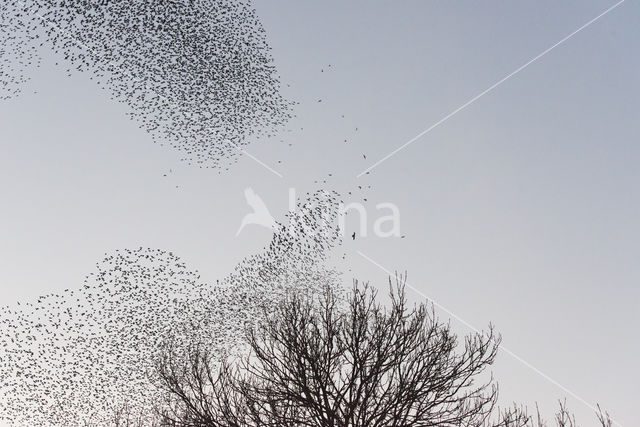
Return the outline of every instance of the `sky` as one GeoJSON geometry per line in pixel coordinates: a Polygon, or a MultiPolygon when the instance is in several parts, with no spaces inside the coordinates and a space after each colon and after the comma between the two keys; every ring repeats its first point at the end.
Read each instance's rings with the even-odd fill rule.
{"type": "Polygon", "coordinates": [[[592,406],[599,402],[620,425],[633,425],[640,381],[638,332],[640,301],[640,192],[640,119],[640,31],[637,26],[640,5],[627,0],[504,81],[500,81],[617,3],[613,1],[466,2],[404,1],[307,2],[257,0],[255,5],[264,26],[286,97],[297,102],[294,119],[274,137],[256,141],[229,171],[195,168],[179,162],[179,153],[153,143],[150,136],[126,116],[126,107],[110,101],[109,94],[80,72],[68,77],[53,54],[46,54],[19,97],[0,103],[0,301],[8,303],[78,286],[104,254],[119,248],[156,247],[173,251],[210,281],[227,274],[243,257],[257,252],[270,241],[271,230],[251,224],[235,235],[245,214],[251,211],[244,198],[247,187],[260,196],[276,219],[284,219],[292,190],[299,197],[322,186],[345,194],[345,202],[359,202],[367,209],[366,237],[350,218],[345,234],[358,231],[357,239],[346,238],[341,251],[346,254],[345,282],[358,277],[384,290],[388,272],[407,271],[413,301],[430,300],[461,334],[493,324],[502,335],[504,348],[494,366],[503,405],[515,401],[550,412],[562,398],[586,426],[592,424],[592,406]],[[402,238],[375,236],[374,222],[389,212],[375,206],[387,202],[397,207],[402,238]],[[445,120],[383,162],[374,164],[447,116],[445,120]],[[480,94],[471,104],[447,117],[480,94]]]}

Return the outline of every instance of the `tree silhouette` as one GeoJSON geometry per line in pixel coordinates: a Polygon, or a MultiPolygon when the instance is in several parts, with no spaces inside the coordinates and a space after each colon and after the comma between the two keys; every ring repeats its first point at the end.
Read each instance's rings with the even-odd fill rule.
{"type": "MultiPolygon", "coordinates": [[[[163,425],[182,426],[500,426],[507,427],[545,425],[538,413],[536,421],[523,408],[497,411],[497,384],[485,371],[494,362],[501,340],[490,325],[487,332],[469,334],[461,344],[448,323],[440,322],[426,303],[410,307],[405,299],[405,280],[400,276],[390,287],[391,304],[387,309],[376,301],[376,293],[367,285],[356,284],[346,301],[330,286],[319,296],[299,292],[289,294],[273,313],[265,313],[265,319],[246,329],[249,354],[239,360],[226,359],[220,363],[207,349],[197,345],[191,346],[186,355],[178,355],[168,348],[157,369],[169,398],[160,411],[163,425]]],[[[559,427],[574,427],[575,422],[562,403],[556,422],[559,427]]],[[[601,425],[611,426],[608,415],[600,414],[601,425]]]]}

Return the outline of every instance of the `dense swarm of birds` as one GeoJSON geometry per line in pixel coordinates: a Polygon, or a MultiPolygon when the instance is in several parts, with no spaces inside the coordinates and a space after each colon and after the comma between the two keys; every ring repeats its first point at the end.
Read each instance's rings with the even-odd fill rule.
{"type": "Polygon", "coordinates": [[[23,85],[27,82],[30,69],[40,66],[41,60],[36,44],[32,40],[24,36],[28,31],[33,32],[34,28],[28,28],[25,20],[16,19],[15,4],[0,4],[0,100],[6,100],[14,97],[19,94],[23,85]]]}
{"type": "Polygon", "coordinates": [[[273,134],[290,119],[292,103],[281,97],[279,81],[264,31],[250,0],[131,1],[121,0],[8,0],[0,3],[0,99],[15,96],[28,74],[29,69],[38,65],[40,49],[52,49],[69,71],[86,72],[111,94],[112,98],[127,105],[131,115],[158,143],[170,145],[181,152],[183,161],[203,167],[224,167],[236,161],[244,146],[258,137],[273,134]]]}
{"type": "MultiPolygon", "coordinates": [[[[0,421],[33,426],[117,425],[123,408],[143,425],[150,424],[158,407],[166,398],[156,376],[156,363],[166,349],[180,353],[196,342],[223,356],[242,350],[244,327],[259,320],[292,288],[315,293],[327,284],[341,286],[340,273],[327,262],[335,248],[344,242],[339,217],[344,204],[336,192],[320,191],[305,196],[283,224],[276,224],[271,242],[261,253],[245,258],[228,277],[209,284],[173,252],[150,248],[126,249],[107,254],[80,286],[0,308],[0,421]]],[[[53,50],[68,72],[86,72],[111,94],[112,98],[127,105],[131,115],[158,143],[170,145],[181,152],[184,162],[203,167],[224,167],[236,161],[248,142],[277,130],[291,118],[291,103],[280,96],[280,86],[263,30],[249,0],[126,1],[122,0],[9,0],[0,5],[0,100],[17,96],[34,67],[39,66],[42,49],[53,50]]],[[[344,194],[366,202],[370,186],[359,185],[344,194]]],[[[333,172],[314,183],[323,186],[336,184],[333,172]]]]}
{"type": "Polygon", "coordinates": [[[0,309],[0,419],[20,425],[113,425],[113,416],[124,407],[141,418],[151,420],[157,404],[164,399],[155,377],[155,363],[168,346],[177,351],[195,342],[204,344],[221,354],[230,354],[241,349],[244,328],[248,323],[257,321],[292,288],[313,292],[328,284],[337,286],[341,275],[326,262],[331,252],[342,241],[336,223],[338,212],[338,195],[321,191],[310,195],[302,202],[299,210],[289,215],[288,224],[278,226],[269,245],[262,252],[244,259],[228,277],[214,284],[205,282],[176,255],[159,249],[143,248],[121,250],[106,256],[86,279],[84,285],[0,309]]]}

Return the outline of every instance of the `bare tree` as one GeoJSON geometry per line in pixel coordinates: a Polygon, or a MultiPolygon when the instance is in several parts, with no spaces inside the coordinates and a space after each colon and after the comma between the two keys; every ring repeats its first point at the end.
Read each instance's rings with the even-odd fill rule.
{"type": "Polygon", "coordinates": [[[177,425],[284,425],[330,426],[411,425],[480,425],[487,420],[496,402],[497,389],[490,378],[478,384],[474,381],[495,359],[500,339],[492,332],[468,336],[461,347],[448,324],[440,323],[425,304],[409,308],[406,301],[403,281],[398,281],[396,289],[391,288],[391,305],[388,310],[376,302],[375,293],[367,286],[355,286],[346,308],[341,305],[341,300],[330,287],[318,299],[297,293],[289,295],[272,314],[267,315],[264,322],[247,330],[247,339],[252,352],[239,364],[226,363],[214,373],[212,356],[201,348],[194,349],[182,367],[173,360],[165,358],[160,365],[160,372],[166,386],[177,399],[169,411],[165,410],[165,419],[177,425]]]}
{"type": "MultiPolygon", "coordinates": [[[[403,277],[390,284],[391,305],[387,308],[376,302],[376,293],[366,285],[356,285],[346,302],[329,286],[321,296],[298,293],[289,294],[273,313],[265,313],[265,320],[247,328],[246,337],[250,352],[245,358],[217,363],[217,357],[201,346],[192,346],[185,356],[168,349],[158,365],[158,371],[169,397],[160,412],[165,425],[178,426],[452,426],[492,426],[515,427],[536,425],[536,421],[521,408],[497,411],[497,386],[486,370],[494,361],[501,341],[490,325],[487,332],[468,335],[460,343],[448,324],[440,322],[425,303],[409,307],[405,297],[403,277]]],[[[575,422],[562,403],[556,422],[559,427],[573,427],[575,422]]],[[[600,413],[602,426],[608,427],[607,418],[600,413]]],[[[538,412],[537,426],[544,426],[538,412]]]]}
{"type": "MultiPolygon", "coordinates": [[[[536,404],[536,412],[535,417],[528,415],[526,408],[515,406],[512,408],[504,411],[499,414],[497,424],[506,427],[548,427],[549,425],[541,416],[538,406],[536,404]]],[[[568,409],[565,401],[559,401],[559,409],[554,418],[554,425],[557,427],[578,427],[579,425],[576,421],[575,416],[568,409]]],[[[596,414],[600,427],[613,427],[613,422],[608,413],[602,410],[598,404],[596,414]]]]}

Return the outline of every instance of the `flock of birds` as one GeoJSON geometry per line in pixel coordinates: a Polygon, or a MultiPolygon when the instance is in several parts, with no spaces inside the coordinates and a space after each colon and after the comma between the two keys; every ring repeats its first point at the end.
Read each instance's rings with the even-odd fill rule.
{"type": "MultiPolygon", "coordinates": [[[[31,301],[0,307],[0,420],[17,425],[119,425],[114,416],[124,409],[139,419],[152,420],[157,404],[167,399],[156,377],[156,363],[167,348],[179,352],[196,341],[224,355],[242,350],[244,325],[259,320],[291,288],[315,293],[326,284],[341,286],[340,270],[325,262],[344,241],[338,218],[343,201],[337,192],[321,190],[300,199],[298,211],[290,212],[283,224],[277,223],[270,244],[260,253],[243,259],[229,276],[215,283],[207,283],[172,252],[150,248],[125,249],[106,255],[81,286],[38,297],[31,301]]],[[[9,0],[0,5],[0,100],[15,97],[27,80],[29,70],[38,65],[43,46],[62,56],[71,71],[87,72],[118,100],[128,105],[131,114],[160,144],[168,144],[182,152],[184,162],[203,167],[228,168],[251,138],[275,131],[291,119],[292,103],[283,99],[263,29],[249,0],[129,1],[119,0],[9,0]]],[[[367,200],[366,193],[371,187],[361,185],[346,194],[367,200]]],[[[320,181],[331,186],[333,173],[320,181]]]]}
{"type": "Polygon", "coordinates": [[[59,65],[66,65],[68,74],[74,71],[86,72],[117,101],[127,105],[131,116],[160,144],[168,144],[180,152],[184,161],[203,167],[227,167],[237,161],[243,147],[261,136],[271,135],[291,118],[292,103],[281,96],[280,84],[263,28],[250,0],[131,1],[123,0],[7,0],[0,3],[0,100],[15,96],[28,77],[30,69],[39,65],[41,51],[48,49],[61,59],[59,65]]]}
{"type": "Polygon", "coordinates": [[[155,365],[166,348],[179,351],[195,341],[226,355],[242,348],[241,339],[245,324],[257,321],[292,288],[313,292],[328,284],[336,285],[341,282],[339,271],[326,267],[326,256],[342,241],[335,225],[339,207],[337,194],[320,190],[303,200],[301,210],[291,214],[287,225],[279,225],[269,245],[261,253],[245,258],[228,277],[216,283],[206,283],[173,253],[151,248],[118,251],[105,256],[79,289],[65,289],[62,293],[43,295],[33,301],[0,308],[0,418],[21,425],[113,425],[113,415],[123,407],[145,419],[153,419],[154,409],[164,398],[155,376],[155,365]]]}
{"type": "Polygon", "coordinates": [[[36,45],[28,40],[25,36],[26,32],[31,29],[27,27],[24,20],[16,19],[15,4],[7,4],[0,5],[0,39],[2,42],[0,44],[0,100],[6,100],[14,97],[20,93],[22,87],[28,80],[29,70],[40,65],[41,59],[36,45]]]}

